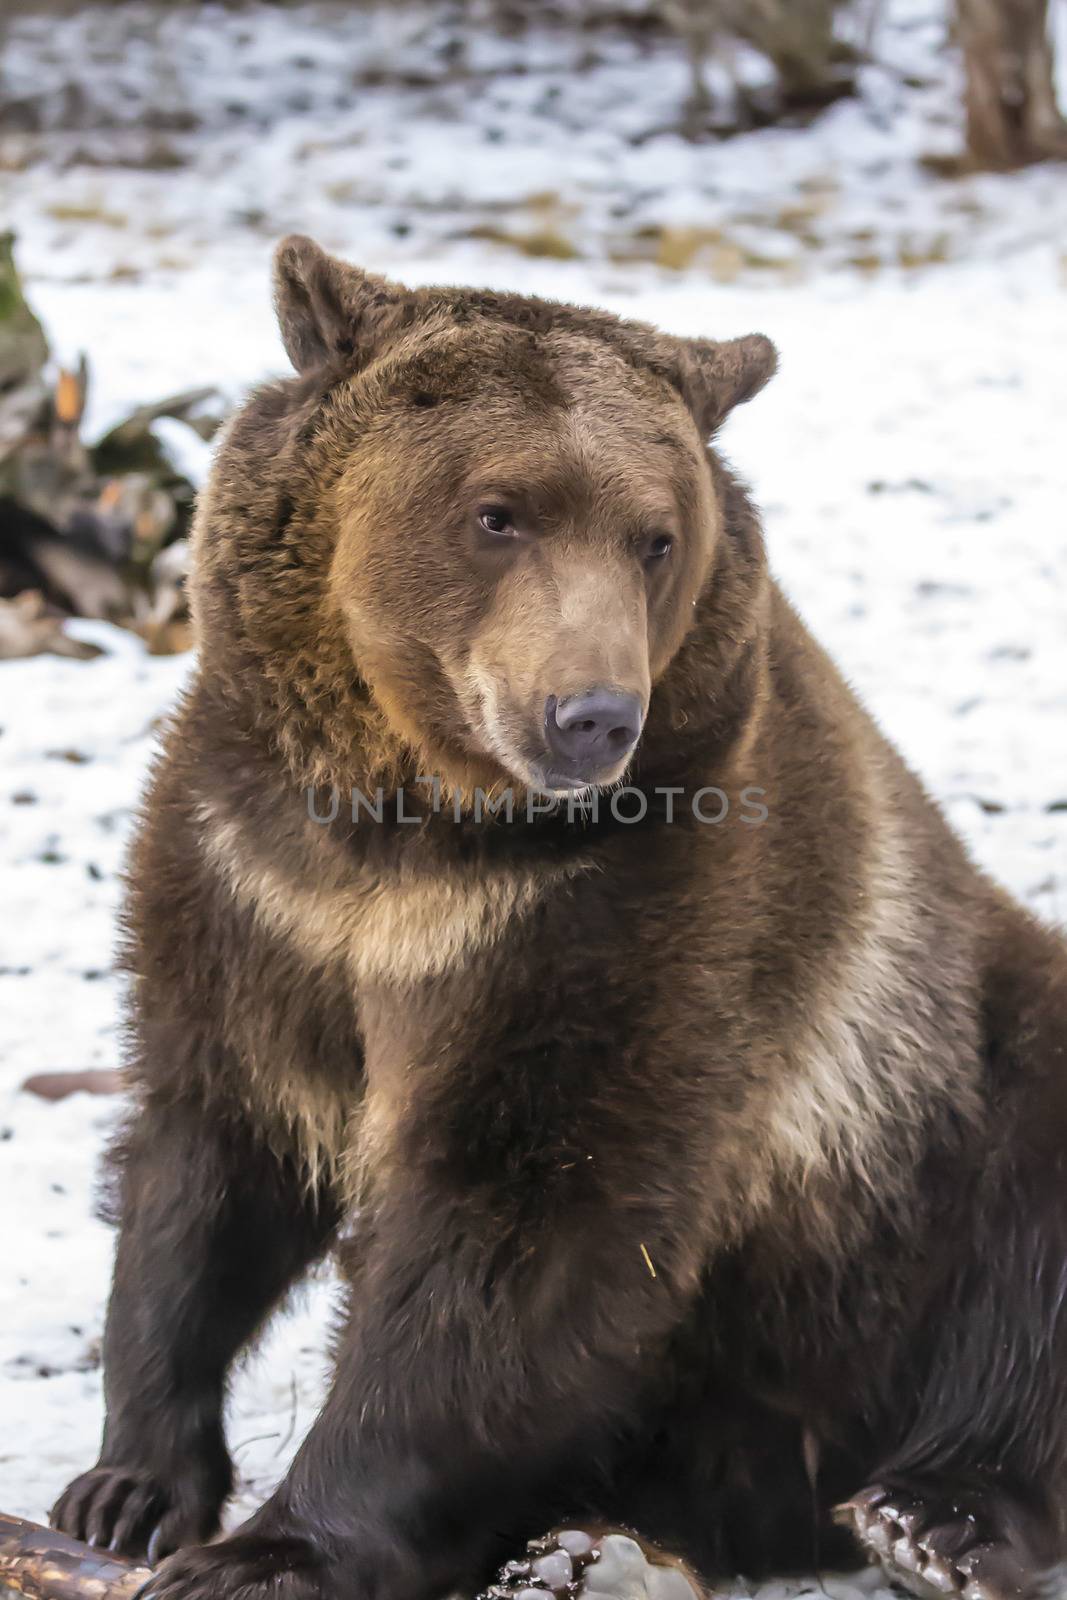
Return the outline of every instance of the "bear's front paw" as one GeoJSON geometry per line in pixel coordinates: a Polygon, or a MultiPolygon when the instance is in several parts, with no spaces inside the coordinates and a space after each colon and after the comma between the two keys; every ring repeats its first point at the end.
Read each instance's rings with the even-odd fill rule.
{"type": "Polygon", "coordinates": [[[268,1594],[272,1600],[321,1600],[327,1562],[307,1539],[238,1533],[216,1544],[180,1550],[163,1562],[138,1592],[136,1600],[264,1600],[268,1594]]]}
{"type": "Polygon", "coordinates": [[[838,1520],[852,1527],[864,1551],[884,1568],[897,1583],[920,1597],[945,1597],[949,1600],[1029,1600],[1040,1591],[1042,1579],[1055,1554],[1042,1520],[1028,1512],[998,1488],[954,1490],[949,1486],[920,1485],[909,1488],[875,1485],[863,1491],[837,1510],[838,1520]]]}
{"type": "Polygon", "coordinates": [[[199,1544],[211,1537],[218,1527],[220,1510],[228,1484],[228,1466],[219,1472],[189,1468],[169,1476],[133,1465],[101,1464],[72,1481],[49,1514],[52,1526],[74,1538],[132,1557],[148,1556],[150,1565],[185,1544],[199,1544]]]}

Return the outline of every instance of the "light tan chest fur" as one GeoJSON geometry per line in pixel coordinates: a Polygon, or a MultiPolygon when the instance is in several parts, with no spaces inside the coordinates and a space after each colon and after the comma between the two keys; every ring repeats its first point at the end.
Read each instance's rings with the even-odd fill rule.
{"type": "MultiPolygon", "coordinates": [[[[497,870],[385,876],[346,862],[340,866],[327,849],[309,850],[306,873],[280,869],[237,820],[205,801],[200,808],[202,848],[236,900],[266,932],[284,940],[310,967],[343,968],[352,986],[354,1003],[371,989],[391,991],[402,1006],[405,992],[456,971],[494,946],[568,875],[581,868],[531,870],[507,866],[497,870]]],[[[316,1089],[272,1067],[258,1079],[253,1065],[249,1088],[259,1113],[282,1118],[311,1176],[352,1163],[354,1149],[365,1146],[372,1127],[374,1144],[381,1144],[387,1114],[370,1073],[367,1090],[357,1103],[324,1085],[316,1089]]]]}
{"type": "Polygon", "coordinates": [[[247,837],[239,824],[204,807],[202,811],[204,849],[229,885],[237,901],[252,912],[261,926],[284,938],[315,964],[344,963],[357,986],[371,983],[410,986],[453,970],[472,956],[497,942],[514,919],[524,916],[566,873],[562,870],[503,867],[494,872],[477,871],[386,876],[360,866],[339,873],[330,861],[303,881],[278,869],[247,837]]]}

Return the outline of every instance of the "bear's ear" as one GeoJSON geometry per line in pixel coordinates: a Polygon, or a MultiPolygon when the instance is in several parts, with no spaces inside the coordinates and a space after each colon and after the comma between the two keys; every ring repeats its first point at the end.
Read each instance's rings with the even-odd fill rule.
{"type": "Polygon", "coordinates": [[[296,370],[301,373],[332,362],[368,359],[406,296],[401,287],[330,256],[308,237],[293,234],[279,243],[274,256],[274,300],[283,344],[296,370]]]}
{"type": "Polygon", "coordinates": [[[722,342],[698,339],[678,341],[681,347],[680,372],[682,393],[693,414],[703,438],[708,439],[734,406],[750,399],[764,387],[777,369],[777,351],[772,342],[760,333],[722,342]]]}

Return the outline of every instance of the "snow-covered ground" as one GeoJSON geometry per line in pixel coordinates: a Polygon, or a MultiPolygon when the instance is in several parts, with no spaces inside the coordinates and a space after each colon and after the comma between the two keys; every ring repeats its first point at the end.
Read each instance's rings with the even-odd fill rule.
{"type": "MultiPolygon", "coordinates": [[[[729,421],[722,442],[765,506],[774,566],[818,633],[940,799],[980,861],[1050,920],[1067,923],[1067,468],[1063,449],[1067,290],[1067,172],[1052,167],[1010,179],[935,180],[916,158],[955,147],[954,62],[935,51],[945,28],[939,0],[892,0],[861,101],[839,104],[810,128],[689,146],[668,130],[685,87],[679,56],[665,45],[546,32],[523,44],[481,35],[457,78],[445,23],[389,5],[164,11],[125,6],[12,25],[5,83],[36,106],[24,132],[0,132],[0,220],[17,226],[30,292],[63,356],[87,347],[95,365],[94,420],[170,389],[212,380],[233,393],[284,362],[271,322],[267,276],[270,241],[297,227],[361,262],[415,282],[473,280],[601,303],[684,332],[725,336],[761,328],[780,344],[783,370],[768,391],[729,421]],[[93,103],[73,112],[62,85],[75,78],[93,103]]],[[[92,1217],[93,1168],[120,1107],[111,1099],[43,1103],[18,1087],[31,1072],[116,1064],[119,991],[111,956],[122,850],[158,720],[189,667],[184,659],[151,659],[131,637],[95,627],[109,653],[87,663],[45,659],[0,665],[0,1185],[7,1221],[0,1293],[0,1508],[39,1519],[72,1473],[93,1459],[101,1415],[99,1342],[112,1239],[92,1217]]],[[[279,1477],[321,1394],[328,1279],[285,1315],[235,1384],[230,1424],[246,1510],[279,1477]]],[[[844,1600],[865,1583],[830,1588],[844,1600]]]]}

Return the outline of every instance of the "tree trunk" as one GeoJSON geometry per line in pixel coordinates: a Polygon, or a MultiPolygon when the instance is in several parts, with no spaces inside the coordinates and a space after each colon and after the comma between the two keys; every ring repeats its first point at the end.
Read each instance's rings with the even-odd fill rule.
{"type": "Polygon", "coordinates": [[[791,112],[814,112],[853,90],[857,55],[837,37],[834,20],[843,0],[659,0],[664,17],[686,46],[692,85],[686,108],[686,126],[692,134],[707,128],[714,106],[703,74],[709,60],[717,54],[734,77],[738,128],[764,124],[791,112]],[[777,84],[773,96],[761,92],[749,97],[732,69],[735,41],[745,40],[766,56],[776,71],[777,84]]]}
{"type": "Polygon", "coordinates": [[[1049,0],[957,0],[957,19],[965,71],[966,134],[969,158],[975,166],[995,170],[1009,170],[1051,157],[1067,157],[1067,127],[1057,105],[1054,83],[1053,47],[1049,32],[1049,0]]]}

